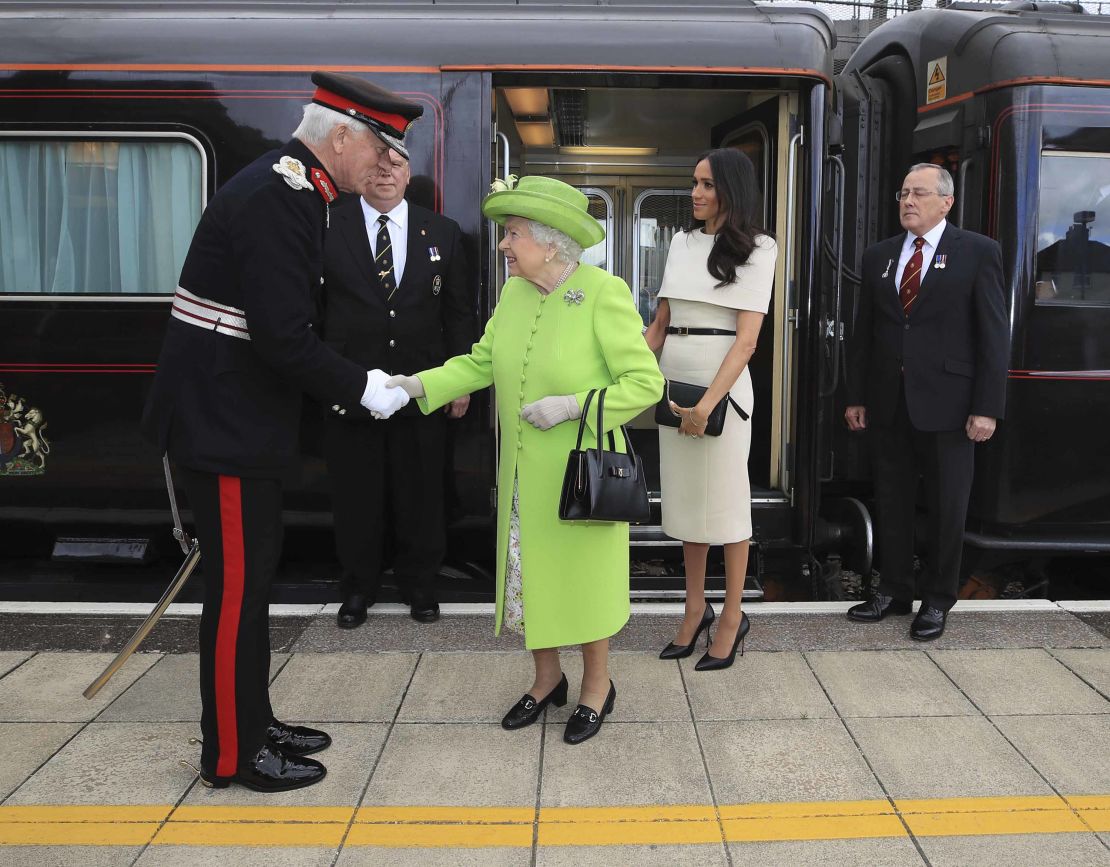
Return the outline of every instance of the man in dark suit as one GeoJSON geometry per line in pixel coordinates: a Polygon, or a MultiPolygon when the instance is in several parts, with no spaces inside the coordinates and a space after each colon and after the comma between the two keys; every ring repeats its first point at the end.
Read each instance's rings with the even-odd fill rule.
{"type": "Polygon", "coordinates": [[[891,614],[909,614],[914,596],[913,530],[918,477],[924,479],[928,517],[928,554],[920,586],[922,605],[910,628],[912,639],[933,640],[943,633],[948,611],[956,601],[964,528],[973,473],[974,443],[989,441],[1004,410],[1009,351],[1009,332],[999,244],[993,240],[948,224],[945,218],[954,201],[952,176],[933,164],[917,164],[910,169],[897,196],[904,233],[865,250],[859,310],[849,349],[848,405],[844,415],[851,430],[870,430],[882,571],[879,588],[871,600],[849,609],[849,619],[873,623],[891,614]]]}
{"type": "MultiPolygon", "coordinates": [[[[323,330],[326,342],[347,359],[394,373],[411,373],[442,364],[449,356],[466,353],[478,336],[475,295],[469,283],[458,224],[404,199],[411,175],[408,162],[395,153],[389,166],[381,166],[360,197],[352,197],[336,209],[335,228],[326,243],[323,330]]],[[[434,622],[440,614],[433,584],[446,549],[443,495],[447,418],[460,419],[468,409],[468,396],[451,403],[444,412],[424,417],[414,403],[386,422],[373,422],[362,408],[331,405],[325,427],[324,449],[333,489],[333,507],[343,601],[336,620],[341,629],[362,625],[379,591],[383,567],[386,515],[392,515],[393,568],[397,585],[417,622],[434,622]]]]}
{"type": "Polygon", "coordinates": [[[312,327],[312,292],[321,282],[324,238],[338,190],[359,191],[392,150],[404,151],[403,136],[422,108],[353,75],[314,73],[317,88],[291,141],[253,162],[221,186],[201,216],[183,266],[153,385],[143,415],[143,431],[174,463],[187,494],[203,556],[205,595],[200,627],[201,778],[206,786],[223,788],[234,782],[265,793],[293,789],[319,782],[327,770],[307,755],[325,749],[332,742],[326,733],[277,721],[269,700],[268,596],[281,551],[281,482],[295,460],[302,394],[358,406],[386,417],[403,405],[384,386],[386,376],[342,357],[321,342],[312,327]]]}

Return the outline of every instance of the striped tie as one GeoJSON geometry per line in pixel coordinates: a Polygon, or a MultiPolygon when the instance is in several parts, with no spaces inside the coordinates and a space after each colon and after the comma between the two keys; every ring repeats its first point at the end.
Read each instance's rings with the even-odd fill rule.
{"type": "Polygon", "coordinates": [[[899,289],[899,295],[904,314],[908,316],[919,292],[923,259],[922,248],[924,244],[924,238],[918,236],[914,241],[915,250],[906,265],[899,289]]]}
{"type": "Polygon", "coordinates": [[[375,247],[377,251],[375,258],[375,266],[378,270],[377,275],[383,287],[390,298],[396,289],[393,271],[393,258],[390,253],[391,247],[391,240],[387,228],[388,216],[383,214],[378,219],[379,228],[377,233],[375,247]]]}

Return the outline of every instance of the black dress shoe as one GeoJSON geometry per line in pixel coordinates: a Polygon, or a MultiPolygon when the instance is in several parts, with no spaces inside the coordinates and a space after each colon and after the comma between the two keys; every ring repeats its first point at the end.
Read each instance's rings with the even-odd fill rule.
{"type": "Polygon", "coordinates": [[[922,605],[911,624],[910,633],[912,639],[919,641],[929,641],[937,639],[943,634],[946,623],[947,612],[931,606],[922,605]]]}
{"type": "Polygon", "coordinates": [[[750,630],[750,623],[746,613],[742,612],[740,625],[733,645],[729,655],[723,658],[714,657],[707,651],[695,665],[695,671],[708,671],[725,669],[731,666],[734,662],[738,647],[743,655],[743,646],[746,636],[750,630]]]}
{"type": "Polygon", "coordinates": [[[689,644],[679,645],[671,642],[659,654],[660,659],[669,660],[686,658],[691,655],[702,631],[706,631],[707,650],[709,642],[709,629],[715,618],[714,610],[707,602],[702,618],[689,644]]]}
{"type": "Polygon", "coordinates": [[[366,595],[355,593],[348,595],[339,610],[337,617],[337,625],[341,628],[350,629],[358,627],[366,621],[367,615],[367,610],[373,603],[366,595]]]}
{"type": "Polygon", "coordinates": [[[910,613],[912,609],[912,602],[903,601],[877,592],[872,599],[854,606],[847,611],[848,619],[859,622],[877,622],[889,615],[905,615],[910,613]]]}
{"type": "Polygon", "coordinates": [[[410,606],[410,617],[414,620],[421,623],[432,623],[437,621],[440,616],[440,608],[438,603],[431,599],[416,599],[410,606]]]}
{"type": "Polygon", "coordinates": [[[326,776],[326,768],[314,759],[288,755],[279,748],[264,744],[249,762],[241,766],[234,776],[222,777],[201,773],[202,784],[210,788],[226,788],[232,781],[258,792],[280,792],[301,788],[317,783],[326,776]]]}
{"type": "Polygon", "coordinates": [[[579,705],[571,716],[566,725],[563,738],[566,743],[573,745],[579,744],[593,737],[599,731],[606,716],[612,712],[615,702],[616,692],[614,684],[610,680],[610,689],[602,709],[599,713],[585,705],[579,705]]]}
{"type": "Polygon", "coordinates": [[[292,726],[274,719],[270,723],[267,728],[267,738],[271,745],[278,747],[286,754],[296,756],[304,756],[324,750],[333,743],[331,737],[325,732],[301,726],[292,726]]]}
{"type": "Polygon", "coordinates": [[[513,730],[525,727],[534,723],[546,706],[550,703],[560,708],[568,702],[568,682],[564,673],[560,681],[552,691],[542,700],[535,699],[532,695],[526,694],[510,709],[501,722],[502,727],[507,730],[513,730]]]}

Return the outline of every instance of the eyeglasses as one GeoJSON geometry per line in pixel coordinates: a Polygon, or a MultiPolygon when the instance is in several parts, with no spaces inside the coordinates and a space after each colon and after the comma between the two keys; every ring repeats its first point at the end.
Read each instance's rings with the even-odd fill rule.
{"type": "Polygon", "coordinates": [[[930,196],[941,195],[939,192],[916,188],[911,190],[905,189],[898,191],[894,194],[896,202],[900,202],[911,197],[918,199],[926,198],[930,196]]]}

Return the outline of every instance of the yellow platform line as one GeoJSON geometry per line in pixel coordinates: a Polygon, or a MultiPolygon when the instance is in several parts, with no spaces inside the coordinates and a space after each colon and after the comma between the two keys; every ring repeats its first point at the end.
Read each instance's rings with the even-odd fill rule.
{"type": "Polygon", "coordinates": [[[119,805],[33,805],[0,807],[0,845],[140,845],[333,847],[340,845],[391,848],[530,848],[535,833],[541,846],[600,845],[682,845],[716,842],[857,839],[882,837],[1010,835],[1110,831],[1110,795],[1086,795],[847,801],[841,802],[781,802],[720,805],[666,805],[577,807],[527,807],[387,806],[319,806],[119,805]]]}

